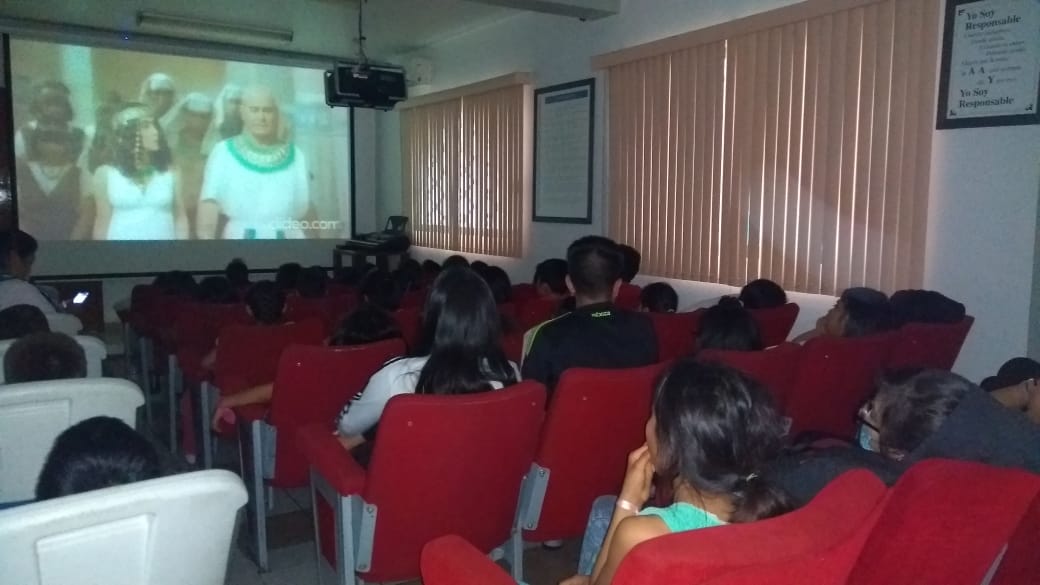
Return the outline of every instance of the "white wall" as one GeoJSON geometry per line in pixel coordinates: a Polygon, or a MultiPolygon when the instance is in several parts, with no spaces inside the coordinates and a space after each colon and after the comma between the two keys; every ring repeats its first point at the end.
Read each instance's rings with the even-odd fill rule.
{"type": "MultiPolygon", "coordinates": [[[[1029,329],[1030,296],[1033,280],[1038,185],[1040,181],[1040,126],[1024,127],[935,132],[932,161],[932,189],[928,223],[925,284],[964,302],[977,321],[956,369],[975,380],[989,374],[1010,356],[1025,354],[1029,329]]],[[[794,3],[789,0],[625,0],[620,16],[589,22],[528,13],[440,43],[420,53],[434,62],[432,90],[449,88],[516,71],[532,71],[537,87],[591,77],[590,58],[595,55],[794,3]]],[[[535,263],[544,258],[562,255],[567,244],[580,235],[603,232],[603,204],[606,175],[603,166],[603,83],[597,87],[597,108],[593,223],[585,227],[534,223],[524,259],[492,259],[518,278],[529,279],[535,263]]],[[[395,113],[377,116],[380,143],[378,168],[379,212],[400,208],[400,173],[399,126],[395,113]]],[[[718,287],[685,282],[680,289],[686,304],[718,294],[718,287]]],[[[805,329],[829,303],[828,299],[799,299],[807,305],[797,329],[805,329]]],[[[444,257],[440,251],[419,251],[431,257],[444,257]]]]}

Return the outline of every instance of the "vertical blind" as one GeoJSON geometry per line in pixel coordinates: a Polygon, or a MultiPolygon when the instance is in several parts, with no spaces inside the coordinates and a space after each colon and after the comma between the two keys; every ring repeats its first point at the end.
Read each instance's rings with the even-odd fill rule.
{"type": "Polygon", "coordinates": [[[523,249],[523,209],[527,185],[525,167],[525,127],[528,85],[513,84],[505,87],[452,97],[401,110],[403,207],[411,219],[413,240],[416,245],[479,254],[520,257],[523,249]]]}
{"type": "Polygon", "coordinates": [[[719,27],[684,47],[650,54],[643,48],[635,59],[609,57],[610,188],[610,235],[643,250],[645,272],[655,275],[739,285],[757,277],[771,278],[790,290],[834,294],[851,285],[866,285],[888,290],[919,285],[922,278],[938,36],[939,0],[825,1],[807,2],[752,18],[719,27]]]}

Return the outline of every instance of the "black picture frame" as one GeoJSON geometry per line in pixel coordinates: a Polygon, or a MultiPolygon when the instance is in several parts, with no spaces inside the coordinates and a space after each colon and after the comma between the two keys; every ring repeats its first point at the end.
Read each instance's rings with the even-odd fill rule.
{"type": "Polygon", "coordinates": [[[532,203],[532,221],[546,223],[581,224],[592,224],[592,218],[594,146],[595,132],[595,120],[596,102],[595,97],[596,81],[594,77],[581,80],[549,86],[534,90],[534,138],[532,144],[533,152],[532,203]],[[558,216],[539,215],[538,208],[538,137],[540,102],[540,97],[546,94],[579,90],[586,89],[588,93],[589,106],[588,119],[588,147],[587,184],[585,212],[583,216],[564,217],[558,216]]]}
{"type": "MultiPolygon", "coordinates": [[[[951,117],[950,95],[951,76],[953,72],[952,58],[954,43],[958,37],[955,29],[956,19],[961,6],[978,2],[980,0],[947,0],[944,20],[936,128],[940,130],[951,129],[1040,124],[1040,82],[1038,82],[1033,95],[1032,114],[978,116],[967,118],[951,117]]],[[[1008,2],[1021,2],[1025,5],[1034,0],[1004,0],[1008,2]]],[[[1040,47],[1033,47],[1033,51],[1040,52],[1040,47]]]]}

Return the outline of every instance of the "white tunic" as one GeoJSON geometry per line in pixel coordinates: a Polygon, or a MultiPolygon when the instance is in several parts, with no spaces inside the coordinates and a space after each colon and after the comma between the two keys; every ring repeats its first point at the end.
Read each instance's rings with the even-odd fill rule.
{"type": "Polygon", "coordinates": [[[113,167],[107,167],[107,194],[112,210],[106,239],[111,241],[128,240],[171,240],[176,238],[173,208],[174,198],[174,175],[168,171],[153,174],[145,185],[138,184],[113,167]]]}
{"type": "Polygon", "coordinates": [[[234,138],[222,141],[215,146],[207,161],[200,200],[217,202],[228,219],[223,235],[224,239],[300,239],[305,236],[297,222],[307,211],[309,203],[309,191],[307,167],[302,152],[293,145],[293,161],[284,168],[268,172],[257,171],[244,165],[229,149],[229,141],[234,138]]]}

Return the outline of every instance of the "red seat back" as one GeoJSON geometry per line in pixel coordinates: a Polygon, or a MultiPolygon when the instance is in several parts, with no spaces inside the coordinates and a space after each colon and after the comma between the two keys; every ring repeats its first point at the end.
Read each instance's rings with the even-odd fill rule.
{"type": "Polygon", "coordinates": [[[311,319],[318,320],[324,326],[326,334],[330,331],[332,319],[331,311],[327,297],[303,297],[294,294],[287,297],[286,302],[285,320],[289,323],[311,319]]]}
{"type": "Polygon", "coordinates": [[[525,302],[519,309],[517,315],[518,324],[522,331],[526,331],[554,317],[561,303],[559,299],[544,297],[538,297],[525,302]]]}
{"type": "Polygon", "coordinates": [[[403,294],[400,303],[400,308],[411,308],[422,309],[425,304],[428,293],[427,289],[409,291],[403,294]]]}
{"type": "Polygon", "coordinates": [[[505,542],[510,536],[522,479],[530,467],[544,414],[545,388],[530,380],[502,390],[457,396],[400,395],[390,399],[383,414],[363,493],[364,501],[377,507],[377,519],[370,570],[362,574],[366,581],[383,582],[406,580],[419,576],[420,549],[429,541],[445,534],[458,534],[486,553],[505,542]]]}
{"type": "Polygon", "coordinates": [[[422,330],[422,310],[418,308],[404,308],[397,310],[393,314],[401,334],[410,351],[415,349],[420,341],[422,330]]]}
{"type": "Polygon", "coordinates": [[[692,354],[696,347],[696,338],[700,320],[705,310],[701,309],[693,312],[683,313],[647,313],[653,324],[658,342],[659,360],[663,362],[692,354]]]}
{"type": "Polygon", "coordinates": [[[715,361],[739,370],[762,384],[773,396],[779,408],[783,411],[794,386],[802,357],[802,347],[796,344],[784,343],[775,347],[762,351],[737,351],[703,350],[696,355],[700,361],[715,361]]]}
{"type": "Polygon", "coordinates": [[[892,338],[888,334],[854,338],[819,337],[809,340],[803,348],[802,357],[794,387],[787,400],[787,413],[793,420],[791,431],[792,437],[803,431],[816,431],[843,438],[851,438],[856,428],[856,414],[860,406],[874,391],[877,377],[887,363],[892,338]]]}
{"type": "Polygon", "coordinates": [[[162,292],[156,286],[150,285],[135,285],[131,292],[131,299],[128,319],[131,326],[142,335],[147,335],[149,326],[148,317],[152,314],[154,304],[162,292]]]}
{"type": "MultiPolygon", "coordinates": [[[[1040,494],[1040,476],[1021,471],[969,462],[944,460],[928,460],[915,465],[900,478],[874,527],[848,580],[848,585],[907,585],[925,583],[940,583],[944,585],[980,584],[1040,494]]],[[[1033,573],[1029,579],[1017,583],[1036,582],[1037,574],[1033,573]]],[[[1035,559],[1037,540],[1032,540],[1032,554],[1035,559]]]]}
{"type": "Polygon", "coordinates": [[[919,368],[934,368],[948,371],[952,369],[974,321],[974,317],[966,316],[961,322],[953,324],[919,323],[907,323],[895,335],[893,348],[888,365],[888,369],[919,368]]]}
{"type": "Polygon", "coordinates": [[[274,380],[281,354],[285,348],[292,344],[311,345],[321,345],[324,340],[324,325],[315,319],[298,322],[276,325],[232,325],[221,330],[218,341],[214,369],[214,382],[223,394],[233,394],[257,385],[269,383],[274,380]]]}
{"type": "Polygon", "coordinates": [[[643,585],[719,583],[747,585],[766,583],[773,585],[801,584],[826,585],[844,583],[844,577],[854,563],[874,517],[878,512],[886,492],[885,487],[877,477],[867,471],[855,470],[844,474],[829,484],[807,505],[785,515],[762,521],[681,532],[649,540],[638,545],[623,559],[612,582],[621,585],[643,585]]]}
{"type": "Polygon", "coordinates": [[[275,457],[276,464],[272,485],[285,488],[307,486],[309,481],[308,464],[297,448],[296,435],[299,428],[310,423],[325,423],[330,425],[344,405],[357,393],[364,389],[370,377],[391,359],[403,355],[406,346],[399,338],[366,345],[346,347],[291,345],[282,352],[274,381],[268,420],[277,430],[275,457]]]}
{"type": "Polygon", "coordinates": [[[666,365],[658,364],[640,368],[618,370],[572,369],[564,372],[553,394],[535,461],[537,465],[548,470],[548,482],[537,527],[524,531],[524,540],[539,541],[569,538],[582,535],[594,498],[608,494],[616,494],[620,488],[626,468],[627,454],[645,442],[645,424],[649,418],[654,384],[666,365]]]}
{"type": "Polygon", "coordinates": [[[636,285],[629,283],[623,283],[620,288],[617,296],[615,300],[615,305],[619,308],[632,311],[638,311],[641,304],[641,298],[642,288],[636,285]]]}
{"type": "Polygon", "coordinates": [[[533,284],[525,283],[521,283],[512,285],[512,301],[518,305],[522,305],[524,303],[537,297],[537,289],[533,284]]]}
{"type": "Polygon", "coordinates": [[[1029,507],[1008,543],[1008,549],[993,580],[991,585],[1016,585],[1022,583],[1026,583],[1040,575],[1040,555],[1037,554],[1036,545],[1040,540],[1040,496],[1037,496],[1029,507]]]}
{"type": "Polygon", "coordinates": [[[760,309],[749,309],[749,312],[757,323],[763,343],[767,347],[781,344],[789,337],[800,311],[799,305],[795,303],[788,303],[779,307],[760,309]]]}

